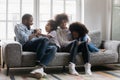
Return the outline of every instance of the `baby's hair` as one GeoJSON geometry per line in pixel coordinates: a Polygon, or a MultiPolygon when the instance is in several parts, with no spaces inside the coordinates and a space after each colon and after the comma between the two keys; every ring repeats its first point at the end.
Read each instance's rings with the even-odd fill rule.
{"type": "Polygon", "coordinates": [[[56,21],[55,21],[51,19],[51,20],[48,21],[49,24],[51,28],[51,31],[56,30],[57,30],[57,26],[56,21]]]}
{"type": "Polygon", "coordinates": [[[79,22],[75,22],[71,24],[70,25],[69,29],[71,32],[75,32],[74,31],[78,33],[79,35],[79,37],[83,37],[87,34],[88,34],[89,31],[88,30],[85,25],[79,22]]]}

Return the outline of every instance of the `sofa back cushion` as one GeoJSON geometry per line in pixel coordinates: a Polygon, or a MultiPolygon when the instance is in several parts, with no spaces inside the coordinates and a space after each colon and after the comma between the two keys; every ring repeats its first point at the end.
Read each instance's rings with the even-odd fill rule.
{"type": "Polygon", "coordinates": [[[89,35],[91,38],[92,43],[94,43],[96,47],[99,47],[101,43],[101,32],[99,31],[93,31],[89,33],[89,35]]]}

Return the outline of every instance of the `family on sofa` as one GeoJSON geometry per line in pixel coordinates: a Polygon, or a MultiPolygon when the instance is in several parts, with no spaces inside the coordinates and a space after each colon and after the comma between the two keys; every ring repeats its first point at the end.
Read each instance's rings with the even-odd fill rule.
{"type": "MultiPolygon", "coordinates": [[[[31,72],[29,72],[37,77],[35,78],[39,78],[47,75],[46,74],[44,71],[45,65],[46,67],[49,63],[54,57],[57,51],[58,52],[69,52],[70,54],[68,69],[69,67],[69,73],[73,75],[79,75],[75,68],[76,59],[76,55],[80,52],[82,52],[82,57],[84,62],[85,72],[86,74],[91,75],[92,75],[91,69],[90,58],[90,52],[99,52],[100,48],[99,50],[91,41],[91,39],[88,35],[88,31],[89,32],[85,25],[79,22],[74,22],[70,24],[69,28],[66,26],[69,21],[67,14],[61,13],[63,14],[57,14],[54,21],[52,19],[48,21],[45,27],[47,34],[48,35],[42,34],[40,29],[31,29],[31,25],[33,25],[33,18],[31,14],[24,14],[22,18],[22,23],[15,26],[15,31],[16,39],[22,46],[23,51],[27,51],[36,52],[37,56],[36,58],[37,58],[36,64],[39,65],[39,68],[34,70],[31,72]]],[[[103,48],[102,51],[105,51],[103,48]]]]}

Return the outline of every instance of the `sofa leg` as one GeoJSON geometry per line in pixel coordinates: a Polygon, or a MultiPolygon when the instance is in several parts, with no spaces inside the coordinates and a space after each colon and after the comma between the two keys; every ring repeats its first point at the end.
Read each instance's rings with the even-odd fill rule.
{"type": "Polygon", "coordinates": [[[5,66],[5,62],[3,60],[2,67],[3,69],[5,66]]]}
{"type": "Polygon", "coordinates": [[[66,67],[64,66],[63,65],[63,70],[61,71],[65,72],[66,71],[66,67]]]}
{"type": "Polygon", "coordinates": [[[8,77],[9,71],[9,67],[7,65],[7,70],[6,74],[8,77]]]}

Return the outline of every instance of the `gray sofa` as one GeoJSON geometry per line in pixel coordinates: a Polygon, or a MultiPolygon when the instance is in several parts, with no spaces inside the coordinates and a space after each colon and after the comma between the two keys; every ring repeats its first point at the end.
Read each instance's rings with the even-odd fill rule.
{"type": "MultiPolygon", "coordinates": [[[[9,71],[9,68],[26,67],[32,67],[36,65],[35,63],[36,59],[36,53],[32,52],[24,52],[23,53],[21,44],[15,41],[4,41],[2,46],[2,50],[3,62],[3,68],[5,63],[7,66],[7,75],[9,71]]],[[[92,65],[108,64],[111,63],[120,63],[120,41],[105,41],[103,45],[106,50],[105,52],[90,53],[90,61],[92,65]]],[[[53,62],[52,60],[48,66],[67,66],[69,61],[69,53],[63,52],[57,52],[53,60],[53,62]]],[[[91,38],[93,43],[98,47],[100,44],[101,46],[101,35],[100,31],[94,31],[89,34],[91,38]]],[[[82,58],[80,52],[79,55],[76,56],[77,61],[76,64],[79,65],[83,65],[83,63],[82,58]]]]}

